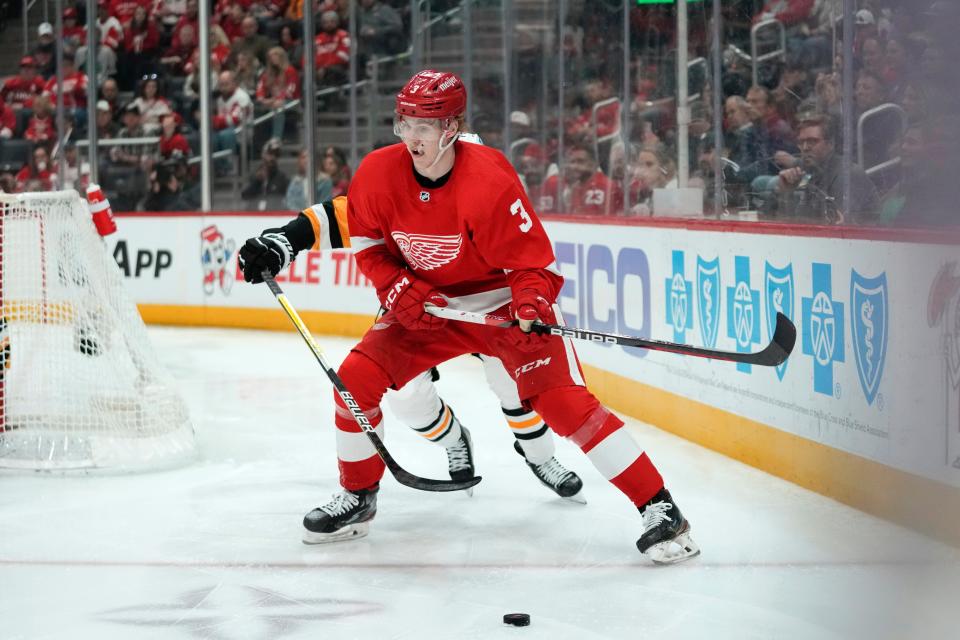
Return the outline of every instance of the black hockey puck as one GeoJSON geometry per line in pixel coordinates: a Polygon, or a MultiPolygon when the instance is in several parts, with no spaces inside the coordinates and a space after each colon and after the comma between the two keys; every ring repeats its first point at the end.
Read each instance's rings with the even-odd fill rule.
{"type": "Polygon", "coordinates": [[[512,613],[503,615],[503,623],[509,625],[519,627],[529,626],[531,621],[529,614],[523,613],[512,613]]]}

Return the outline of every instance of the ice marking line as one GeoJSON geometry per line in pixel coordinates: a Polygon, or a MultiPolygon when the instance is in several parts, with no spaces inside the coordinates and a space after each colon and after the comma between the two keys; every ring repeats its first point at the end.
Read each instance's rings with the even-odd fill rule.
{"type": "MultiPolygon", "coordinates": [[[[615,569],[632,570],[649,565],[639,556],[635,562],[602,564],[585,562],[581,563],[537,563],[520,565],[507,563],[476,563],[472,564],[452,563],[373,563],[361,564],[339,563],[267,562],[251,561],[246,563],[238,562],[137,561],[87,560],[0,559],[0,566],[36,566],[88,568],[155,568],[272,570],[277,569],[342,570],[453,570],[470,569],[493,570],[550,570],[585,569],[608,570],[615,569]]],[[[943,558],[918,560],[869,560],[750,562],[709,562],[697,561],[678,565],[670,570],[760,568],[787,568],[876,567],[942,567],[953,565],[960,569],[960,561],[943,558]]]]}
{"type": "Polygon", "coordinates": [[[204,594],[204,595],[187,610],[182,613],[179,618],[175,619],[174,625],[181,623],[189,613],[195,610],[215,592],[222,586],[223,582],[217,582],[219,583],[204,594]]]}

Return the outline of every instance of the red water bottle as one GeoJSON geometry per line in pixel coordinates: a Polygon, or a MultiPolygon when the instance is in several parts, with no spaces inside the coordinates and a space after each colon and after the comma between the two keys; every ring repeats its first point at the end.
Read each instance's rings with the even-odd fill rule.
{"type": "Polygon", "coordinates": [[[109,202],[104,195],[100,187],[95,184],[90,184],[87,188],[87,199],[92,218],[98,232],[102,236],[107,236],[117,231],[117,229],[109,202]]]}

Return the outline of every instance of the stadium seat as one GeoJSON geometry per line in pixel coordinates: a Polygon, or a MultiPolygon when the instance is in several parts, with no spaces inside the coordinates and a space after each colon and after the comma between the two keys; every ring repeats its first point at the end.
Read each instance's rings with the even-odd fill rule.
{"type": "Polygon", "coordinates": [[[0,163],[10,163],[22,165],[27,163],[33,144],[32,142],[24,139],[11,138],[0,141],[0,163]]]}

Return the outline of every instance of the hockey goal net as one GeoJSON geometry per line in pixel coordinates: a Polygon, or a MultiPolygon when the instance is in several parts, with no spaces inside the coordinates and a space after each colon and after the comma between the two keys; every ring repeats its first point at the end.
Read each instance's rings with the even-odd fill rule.
{"type": "Polygon", "coordinates": [[[73,191],[32,194],[0,195],[0,467],[43,469],[136,469],[175,465],[193,456],[194,436],[185,404],[151,348],[141,316],[123,289],[123,277],[95,229],[85,202],[73,191]]]}

